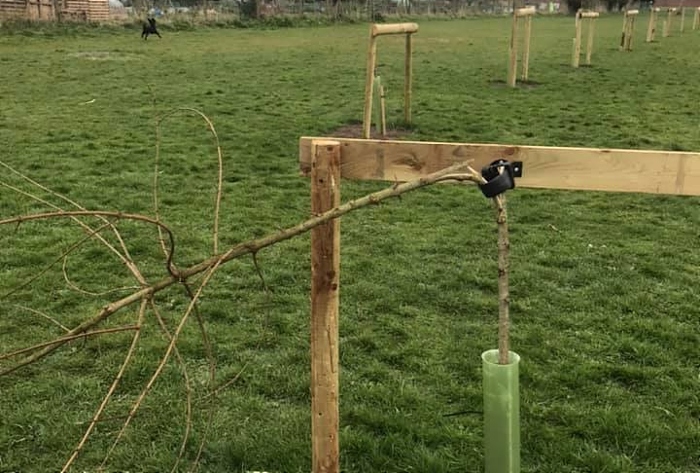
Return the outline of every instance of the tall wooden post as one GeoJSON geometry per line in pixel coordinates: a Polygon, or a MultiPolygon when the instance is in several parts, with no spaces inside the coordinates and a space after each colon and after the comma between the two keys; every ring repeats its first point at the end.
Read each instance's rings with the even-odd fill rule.
{"type": "Polygon", "coordinates": [[[527,82],[529,74],[529,63],[530,49],[531,37],[532,19],[532,15],[527,15],[525,18],[525,25],[524,42],[522,64],[522,80],[527,82]]]}
{"type": "Polygon", "coordinates": [[[372,99],[374,84],[373,85],[376,65],[377,45],[377,38],[373,33],[372,29],[370,29],[369,47],[368,51],[364,103],[363,126],[363,139],[369,139],[370,135],[372,108],[372,99]]]}
{"type": "Polygon", "coordinates": [[[634,32],[634,28],[636,17],[640,12],[637,10],[629,10],[625,12],[623,18],[623,28],[620,46],[620,50],[632,51],[632,41],[634,32]]]}
{"type": "Polygon", "coordinates": [[[646,42],[651,42],[655,40],[656,26],[658,14],[660,10],[659,8],[652,8],[650,11],[649,21],[648,25],[646,38],[646,42]]]}
{"type": "Polygon", "coordinates": [[[586,65],[591,66],[591,58],[592,54],[595,25],[596,19],[599,14],[595,11],[595,16],[592,16],[588,21],[589,25],[588,26],[588,34],[586,50],[586,65]]]}
{"type": "Polygon", "coordinates": [[[695,9],[694,14],[692,29],[695,30],[697,29],[700,23],[700,7],[699,7],[695,9]]]}
{"type": "Polygon", "coordinates": [[[405,74],[404,87],[404,120],[406,124],[411,124],[411,111],[412,89],[412,34],[405,34],[405,61],[404,70],[405,74]]]}
{"type": "Polygon", "coordinates": [[[581,42],[582,30],[582,23],[581,10],[578,10],[575,17],[575,34],[573,50],[572,57],[572,67],[577,68],[579,67],[580,55],[581,42]]]}
{"type": "Polygon", "coordinates": [[[517,56],[518,28],[518,18],[517,11],[514,11],[512,23],[511,37],[509,49],[509,57],[508,80],[508,85],[511,87],[515,87],[516,83],[517,67],[517,56]]]}
{"type": "Polygon", "coordinates": [[[681,35],[684,31],[685,21],[685,16],[686,8],[682,7],[681,6],[681,10],[680,29],[680,33],[681,35]]]}
{"type": "Polygon", "coordinates": [[[668,8],[667,10],[667,14],[666,19],[663,26],[663,31],[662,36],[667,38],[670,34],[672,22],[672,15],[675,13],[676,9],[674,8],[668,8]]]}
{"type": "MultiPolygon", "coordinates": [[[[312,429],[312,473],[339,473],[339,378],[338,363],[339,351],[338,332],[340,253],[340,221],[335,219],[311,230],[311,403],[312,429]]],[[[311,197],[312,212],[317,215],[340,205],[340,143],[336,141],[313,141],[312,146],[311,197]]]]}

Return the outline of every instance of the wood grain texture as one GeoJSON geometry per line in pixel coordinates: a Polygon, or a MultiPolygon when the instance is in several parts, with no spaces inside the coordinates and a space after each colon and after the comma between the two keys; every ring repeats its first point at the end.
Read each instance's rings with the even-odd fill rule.
{"type": "MultiPolygon", "coordinates": [[[[456,163],[473,160],[472,166],[477,170],[499,158],[524,162],[524,175],[516,181],[517,186],[529,188],[626,192],[678,195],[700,195],[700,153],[664,151],[528,146],[484,144],[351,139],[347,138],[331,138],[341,143],[341,176],[348,179],[393,181],[402,182],[418,178],[456,163]]],[[[311,140],[320,138],[301,137],[300,142],[300,169],[303,175],[309,175],[311,168],[311,140]]]]}
{"type": "MultiPolygon", "coordinates": [[[[340,219],[334,219],[311,230],[311,371],[312,473],[339,473],[339,375],[338,368],[339,346],[339,328],[340,228],[340,219]]],[[[314,214],[320,214],[340,205],[340,144],[334,141],[321,140],[313,143],[313,157],[311,168],[311,209],[314,214]]]]}

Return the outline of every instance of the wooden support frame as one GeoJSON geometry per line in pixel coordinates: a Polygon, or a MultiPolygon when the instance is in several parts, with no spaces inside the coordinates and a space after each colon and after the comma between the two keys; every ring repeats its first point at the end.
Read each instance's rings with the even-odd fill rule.
{"type": "Polygon", "coordinates": [[[676,8],[667,8],[666,13],[667,13],[663,26],[663,30],[662,35],[663,37],[667,37],[669,36],[671,31],[672,23],[673,16],[677,10],[676,8]]]}
{"type": "Polygon", "coordinates": [[[620,51],[632,51],[632,42],[634,31],[636,17],[638,16],[639,12],[638,10],[628,10],[624,12],[623,21],[623,26],[620,47],[620,51]]]}
{"type": "Polygon", "coordinates": [[[363,125],[363,137],[369,139],[370,135],[373,100],[372,97],[373,93],[375,72],[377,60],[377,41],[379,36],[386,35],[405,34],[405,40],[404,93],[404,120],[407,124],[411,123],[412,78],[412,35],[418,32],[418,25],[415,23],[397,23],[393,24],[374,24],[370,26],[369,45],[368,52],[364,102],[363,125]]]}
{"type": "MultiPolygon", "coordinates": [[[[340,179],[399,181],[413,180],[461,162],[471,161],[472,168],[479,169],[498,159],[504,158],[511,161],[522,161],[524,173],[517,183],[518,187],[533,188],[661,194],[700,196],[700,153],[615,149],[577,148],[460,143],[377,140],[362,139],[301,137],[299,143],[299,162],[302,175],[311,177],[312,212],[319,213],[340,206],[340,179]]],[[[312,284],[311,289],[311,366],[312,451],[313,473],[340,473],[339,442],[339,338],[338,333],[340,258],[340,219],[335,219],[312,230],[311,239],[312,284]]]]}
{"type": "Polygon", "coordinates": [[[660,12],[660,8],[652,8],[650,11],[646,37],[646,42],[652,42],[655,40],[657,20],[658,20],[658,13],[660,12]]]}
{"type": "Polygon", "coordinates": [[[692,30],[696,30],[700,24],[700,7],[697,7],[694,11],[694,16],[692,26],[692,30]]]}
{"type": "Polygon", "coordinates": [[[527,7],[514,10],[509,51],[509,64],[507,82],[509,86],[514,87],[516,86],[517,67],[518,55],[517,47],[518,43],[518,23],[522,17],[524,24],[523,47],[522,60],[522,70],[521,81],[527,81],[529,74],[529,63],[531,36],[532,18],[536,12],[535,7],[527,7]]]}
{"type": "Polygon", "coordinates": [[[572,67],[579,68],[581,49],[582,32],[584,24],[587,24],[587,38],[586,47],[585,64],[590,66],[591,62],[592,49],[594,36],[595,20],[599,17],[599,13],[597,12],[578,10],[575,19],[575,33],[572,56],[572,67]]]}

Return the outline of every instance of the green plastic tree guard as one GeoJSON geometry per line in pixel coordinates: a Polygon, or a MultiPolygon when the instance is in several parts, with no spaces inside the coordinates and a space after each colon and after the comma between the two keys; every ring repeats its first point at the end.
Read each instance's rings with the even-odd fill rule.
{"type": "Polygon", "coordinates": [[[484,408],[484,437],[485,473],[520,473],[520,424],[519,401],[519,355],[509,350],[509,363],[504,365],[498,364],[498,350],[493,349],[482,353],[484,408]]]}

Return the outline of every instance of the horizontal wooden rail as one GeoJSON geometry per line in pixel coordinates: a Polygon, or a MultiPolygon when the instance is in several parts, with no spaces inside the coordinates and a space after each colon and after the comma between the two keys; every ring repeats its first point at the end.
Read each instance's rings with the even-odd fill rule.
{"type": "Polygon", "coordinates": [[[415,23],[396,23],[394,24],[373,24],[371,31],[371,35],[374,37],[382,35],[397,34],[410,34],[418,32],[418,25],[415,23]]]}
{"type": "Polygon", "coordinates": [[[639,14],[639,11],[637,10],[630,10],[625,12],[625,15],[630,16],[634,16],[639,14]]]}
{"type": "Polygon", "coordinates": [[[524,176],[516,181],[520,187],[622,192],[700,196],[700,153],[642,150],[522,146],[509,145],[352,139],[348,138],[320,138],[302,137],[299,142],[300,169],[303,174],[309,175],[311,167],[311,140],[316,139],[332,139],[341,143],[341,176],[350,179],[397,181],[401,182],[411,180],[460,162],[473,160],[473,168],[479,169],[499,158],[523,162],[524,176]]]}
{"type": "Polygon", "coordinates": [[[580,15],[581,18],[598,18],[599,16],[599,12],[581,12],[580,15]]]}
{"type": "Polygon", "coordinates": [[[519,17],[526,16],[534,15],[536,12],[536,8],[533,6],[529,7],[528,7],[517,9],[515,11],[515,16],[519,17]]]}

